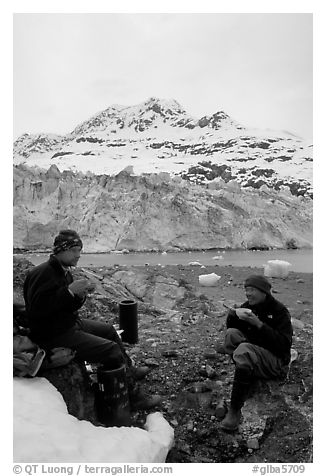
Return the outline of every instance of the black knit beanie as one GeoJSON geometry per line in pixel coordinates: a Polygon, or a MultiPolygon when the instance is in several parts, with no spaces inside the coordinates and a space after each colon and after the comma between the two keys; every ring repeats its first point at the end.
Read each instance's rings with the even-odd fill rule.
{"type": "Polygon", "coordinates": [[[245,280],[244,287],[248,287],[250,286],[256,288],[265,293],[269,295],[271,294],[271,285],[270,283],[264,276],[260,275],[251,275],[245,280]]]}
{"type": "Polygon", "coordinates": [[[62,251],[68,250],[69,249],[75,246],[83,247],[83,244],[80,237],[76,231],[72,230],[61,230],[57,236],[55,238],[53,248],[53,254],[56,254],[62,251]]]}

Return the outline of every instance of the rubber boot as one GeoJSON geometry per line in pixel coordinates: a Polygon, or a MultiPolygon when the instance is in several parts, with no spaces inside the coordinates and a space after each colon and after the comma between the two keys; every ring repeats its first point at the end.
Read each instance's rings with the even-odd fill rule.
{"type": "Polygon", "coordinates": [[[109,370],[97,369],[97,384],[95,388],[95,398],[98,420],[105,426],[130,426],[131,422],[130,415],[130,406],[125,366],[123,364],[120,368],[109,370]]]}
{"type": "Polygon", "coordinates": [[[231,398],[230,407],[227,414],[221,423],[221,428],[226,431],[236,431],[239,426],[241,418],[241,410],[248,395],[252,382],[251,371],[246,368],[236,367],[234,377],[232,390],[231,394],[231,398]]]}
{"type": "Polygon", "coordinates": [[[157,406],[162,403],[162,397],[158,395],[146,395],[141,388],[140,390],[139,384],[129,386],[129,391],[130,407],[132,411],[143,410],[148,410],[157,406]]]}
{"type": "Polygon", "coordinates": [[[150,396],[143,394],[145,393],[140,392],[139,394],[135,395],[130,395],[130,403],[131,411],[144,410],[149,410],[160,405],[162,402],[162,397],[159,395],[150,395],[150,396]]]}
{"type": "Polygon", "coordinates": [[[133,372],[127,371],[127,383],[130,403],[130,407],[132,411],[143,410],[147,410],[155,407],[156,406],[160,405],[162,401],[162,397],[158,395],[146,395],[140,387],[140,384],[135,380],[137,380],[133,374],[133,372]]]}
{"type": "Polygon", "coordinates": [[[151,371],[151,370],[149,367],[145,366],[138,367],[130,366],[127,370],[127,374],[131,376],[134,380],[141,380],[145,378],[151,371]]]}

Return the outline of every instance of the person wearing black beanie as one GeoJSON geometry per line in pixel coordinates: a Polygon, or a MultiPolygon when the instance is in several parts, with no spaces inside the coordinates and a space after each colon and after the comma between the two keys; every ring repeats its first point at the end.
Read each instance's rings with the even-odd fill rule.
{"type": "Polygon", "coordinates": [[[244,286],[245,288],[252,287],[257,289],[261,291],[267,295],[271,295],[271,285],[269,281],[264,276],[260,275],[250,275],[245,281],[244,286]]]}
{"type": "Polygon", "coordinates": [[[256,379],[284,378],[288,373],[293,332],[290,314],[287,308],[272,296],[270,283],[263,275],[251,275],[243,282],[247,299],[240,307],[229,310],[226,321],[227,330],[222,351],[230,355],[235,366],[235,370],[231,395],[230,405],[227,413],[221,424],[221,428],[226,431],[234,431],[238,429],[241,418],[241,410],[247,398],[251,387],[256,379]]]}

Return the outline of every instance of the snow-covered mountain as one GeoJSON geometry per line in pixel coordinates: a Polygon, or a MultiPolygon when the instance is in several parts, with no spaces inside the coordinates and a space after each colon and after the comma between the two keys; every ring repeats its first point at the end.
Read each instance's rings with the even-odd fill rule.
{"type": "Polygon", "coordinates": [[[259,130],[246,128],[235,121],[223,111],[219,111],[211,116],[205,116],[198,119],[189,115],[177,101],[152,98],[136,106],[113,105],[77,126],[72,132],[64,136],[49,134],[24,134],[14,142],[14,164],[18,165],[22,163],[47,169],[54,164],[62,171],[66,170],[114,175],[127,168],[135,174],[167,172],[171,175],[179,175],[184,179],[199,184],[203,184],[222,179],[227,182],[234,179],[243,186],[258,188],[265,184],[277,190],[284,185],[289,187],[293,195],[312,195],[312,144],[284,131],[259,130]]]}

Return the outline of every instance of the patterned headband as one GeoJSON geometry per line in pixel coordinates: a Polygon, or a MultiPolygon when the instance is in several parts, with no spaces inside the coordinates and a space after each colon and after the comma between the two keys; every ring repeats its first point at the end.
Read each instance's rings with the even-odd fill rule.
{"type": "Polygon", "coordinates": [[[73,247],[78,246],[82,248],[83,246],[82,242],[80,238],[71,238],[69,239],[63,239],[65,240],[58,242],[60,243],[55,243],[53,249],[53,253],[56,254],[62,251],[65,251],[73,247]]]}

